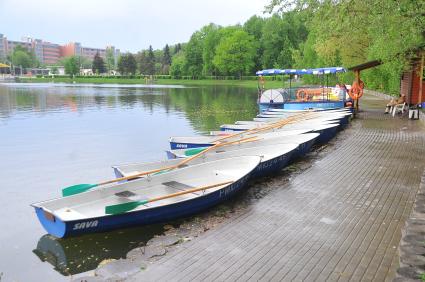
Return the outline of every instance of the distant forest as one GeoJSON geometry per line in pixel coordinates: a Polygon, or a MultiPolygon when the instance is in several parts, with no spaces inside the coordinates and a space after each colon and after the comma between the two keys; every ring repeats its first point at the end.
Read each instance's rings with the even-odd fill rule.
{"type": "MultiPolygon", "coordinates": [[[[401,73],[417,50],[424,48],[425,14],[425,1],[400,0],[396,1],[379,0],[272,0],[266,8],[266,17],[253,16],[243,24],[224,27],[211,23],[194,32],[188,42],[165,47],[161,50],[144,50],[135,55],[138,72],[144,74],[169,74],[174,77],[188,76],[196,79],[211,76],[239,76],[252,75],[258,70],[269,68],[308,68],[326,66],[343,66],[347,67],[377,59],[385,63],[379,67],[363,72],[362,77],[368,87],[394,93],[399,91],[399,80],[401,73]]],[[[353,74],[347,73],[339,78],[344,81],[351,82],[353,74]]],[[[312,79],[305,76],[304,80],[312,79]]]]}

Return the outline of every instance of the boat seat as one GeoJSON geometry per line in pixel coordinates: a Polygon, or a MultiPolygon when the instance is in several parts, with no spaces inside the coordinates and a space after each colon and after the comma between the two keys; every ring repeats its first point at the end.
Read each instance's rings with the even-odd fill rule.
{"type": "Polygon", "coordinates": [[[195,187],[182,183],[175,181],[168,181],[170,182],[165,182],[161,184],[163,185],[180,190],[185,190],[195,188],[195,187]]]}
{"type": "MultiPolygon", "coordinates": [[[[184,191],[190,189],[196,188],[196,187],[179,182],[175,181],[169,181],[171,182],[166,182],[162,183],[162,185],[182,191],[184,191]]],[[[199,191],[197,192],[193,192],[190,194],[198,195],[202,195],[203,193],[203,191],[199,191]]]]}
{"type": "Polygon", "coordinates": [[[115,196],[119,197],[121,199],[129,200],[134,201],[145,200],[145,198],[142,199],[141,197],[142,196],[131,191],[126,190],[121,192],[115,193],[115,196]]]}
{"type": "Polygon", "coordinates": [[[126,190],[121,192],[115,193],[116,196],[121,197],[127,198],[132,197],[138,195],[133,192],[126,190]]]}
{"type": "MultiPolygon", "coordinates": [[[[149,198],[153,198],[177,192],[195,188],[195,187],[180,182],[174,181],[170,181],[168,182],[164,182],[157,186],[150,188],[148,194],[144,194],[145,189],[140,189],[140,191],[135,192],[127,190],[113,194],[121,200],[128,201],[137,201],[146,200],[149,198]]],[[[147,203],[142,206],[146,207],[146,208],[163,205],[164,201],[170,203],[172,203],[182,199],[183,197],[187,199],[199,196],[203,194],[203,191],[195,192],[168,199],[162,200],[158,202],[147,203]]]]}

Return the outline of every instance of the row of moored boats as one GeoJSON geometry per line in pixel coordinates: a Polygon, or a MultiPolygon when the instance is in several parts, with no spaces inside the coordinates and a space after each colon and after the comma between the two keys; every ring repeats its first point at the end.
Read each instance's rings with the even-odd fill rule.
{"type": "Polygon", "coordinates": [[[352,113],[347,109],[340,109],[321,111],[290,111],[279,109],[275,109],[261,113],[251,121],[238,121],[233,124],[222,125],[219,131],[214,131],[205,136],[181,137],[170,137],[169,160],[151,163],[141,163],[113,166],[117,179],[94,185],[88,184],[74,185],[63,190],[63,197],[33,204],[38,218],[47,232],[57,237],[64,237],[125,227],[166,221],[196,213],[224,201],[242,189],[250,178],[268,175],[280,170],[294,160],[305,155],[314,144],[324,144],[335,136],[338,131],[349,123],[352,113]]]}

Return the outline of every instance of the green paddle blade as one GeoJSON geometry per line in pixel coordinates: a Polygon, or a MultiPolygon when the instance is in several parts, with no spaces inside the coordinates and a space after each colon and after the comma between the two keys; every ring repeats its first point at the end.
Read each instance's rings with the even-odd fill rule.
{"type": "Polygon", "coordinates": [[[148,200],[145,200],[141,201],[129,202],[125,203],[107,206],[105,208],[105,214],[119,214],[127,212],[132,210],[136,208],[141,205],[148,203],[148,200]]]}
{"type": "Polygon", "coordinates": [[[70,196],[72,195],[81,193],[91,189],[99,185],[97,184],[78,184],[76,185],[70,186],[63,189],[62,188],[62,193],[63,197],[70,196]]]}
{"type": "Polygon", "coordinates": [[[184,154],[186,155],[184,156],[192,156],[197,154],[205,150],[207,148],[193,148],[195,149],[190,149],[186,150],[184,154]]]}

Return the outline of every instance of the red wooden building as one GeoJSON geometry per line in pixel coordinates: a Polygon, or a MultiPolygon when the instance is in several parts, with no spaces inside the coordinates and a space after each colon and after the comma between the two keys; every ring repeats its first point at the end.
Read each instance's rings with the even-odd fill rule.
{"type": "MultiPolygon", "coordinates": [[[[424,70],[424,66],[425,50],[420,50],[416,52],[416,56],[411,59],[410,67],[408,70],[404,71],[401,77],[400,90],[400,95],[405,94],[408,105],[415,105],[422,104],[422,107],[425,107],[425,91],[424,70]]],[[[356,75],[360,77],[360,71],[380,65],[382,62],[378,60],[374,60],[360,65],[349,68],[349,70],[355,71],[356,75]]]]}
{"type": "Polygon", "coordinates": [[[425,87],[424,74],[423,76],[424,70],[424,59],[425,53],[423,50],[416,59],[415,57],[411,63],[411,68],[402,74],[401,81],[400,94],[405,94],[407,98],[407,102],[411,105],[415,105],[425,103],[425,87]]]}

